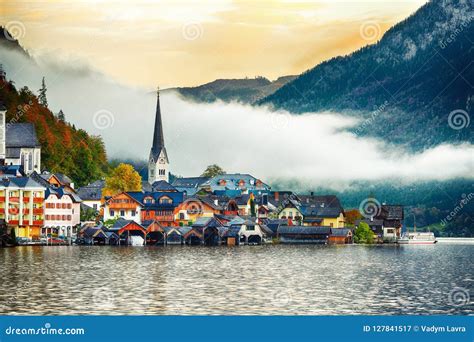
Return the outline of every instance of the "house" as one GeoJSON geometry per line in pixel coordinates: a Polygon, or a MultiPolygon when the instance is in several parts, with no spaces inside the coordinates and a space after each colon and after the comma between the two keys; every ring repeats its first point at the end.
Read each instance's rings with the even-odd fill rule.
{"type": "Polygon", "coordinates": [[[123,192],[110,197],[105,198],[104,209],[104,222],[112,219],[121,218],[127,220],[132,220],[141,225],[141,213],[142,203],[133,196],[134,193],[123,192]]]}
{"type": "Polygon", "coordinates": [[[178,225],[189,225],[196,221],[201,217],[206,218],[211,218],[217,214],[221,214],[223,210],[223,206],[219,204],[219,200],[204,196],[198,196],[196,197],[191,197],[186,199],[179,205],[175,209],[174,213],[175,219],[175,223],[178,225]]]}
{"type": "Polygon", "coordinates": [[[355,222],[356,227],[358,227],[361,221],[362,222],[366,223],[371,229],[374,233],[376,237],[379,242],[386,242],[391,243],[396,242],[399,237],[401,236],[401,232],[404,218],[404,213],[403,206],[399,205],[390,205],[382,204],[380,210],[378,213],[372,217],[359,220],[355,222]]]}
{"type": "Polygon", "coordinates": [[[165,227],[163,228],[165,232],[166,240],[166,244],[169,245],[181,245],[185,243],[184,235],[189,232],[192,228],[187,226],[186,227],[182,226],[184,227],[165,227]]]}
{"type": "Polygon", "coordinates": [[[192,245],[202,244],[210,246],[215,246],[220,244],[220,239],[219,228],[223,227],[223,226],[218,219],[211,217],[201,217],[196,220],[192,226],[191,230],[185,233],[184,236],[186,243],[192,245]]]}
{"type": "Polygon", "coordinates": [[[171,226],[175,225],[175,209],[184,201],[184,194],[176,191],[161,191],[159,192],[151,192],[147,193],[139,192],[129,192],[127,193],[137,201],[141,205],[140,216],[140,220],[144,225],[148,225],[154,221],[156,221],[162,226],[171,226]]]}
{"type": "Polygon", "coordinates": [[[9,230],[14,229],[16,237],[19,242],[25,242],[40,241],[41,229],[44,223],[44,205],[46,188],[29,177],[11,177],[9,178],[3,178],[0,182],[0,219],[4,219],[8,226],[9,230]]]}
{"type": "Polygon", "coordinates": [[[194,196],[198,193],[201,188],[201,185],[207,182],[211,178],[207,177],[187,177],[185,178],[176,178],[172,184],[172,186],[176,188],[178,191],[182,192],[187,196],[194,196]]]}
{"type": "Polygon", "coordinates": [[[79,235],[82,240],[84,244],[91,245],[117,245],[119,242],[119,237],[116,233],[107,231],[102,225],[97,227],[87,227],[81,231],[79,235]]]}
{"type": "Polygon", "coordinates": [[[145,244],[148,245],[162,245],[166,244],[166,239],[167,241],[166,234],[167,234],[163,227],[156,221],[154,221],[149,225],[148,225],[146,229],[146,233],[145,244]]]}
{"type": "Polygon", "coordinates": [[[105,186],[105,180],[99,180],[77,189],[77,193],[83,202],[83,204],[99,212],[101,207],[102,194],[102,190],[105,186]]]}
{"type": "Polygon", "coordinates": [[[328,240],[329,244],[349,244],[353,242],[353,234],[351,229],[347,228],[331,228],[331,232],[328,240]]]}
{"type": "Polygon", "coordinates": [[[322,244],[327,244],[331,233],[331,227],[315,226],[280,226],[277,231],[277,235],[281,243],[299,243],[322,244]]]}
{"type": "Polygon", "coordinates": [[[132,220],[126,220],[119,218],[112,227],[108,228],[108,232],[113,232],[119,236],[119,245],[144,245],[147,233],[146,228],[140,224],[132,220]]]}
{"type": "Polygon", "coordinates": [[[44,171],[40,174],[36,174],[51,185],[57,188],[62,187],[71,193],[75,193],[74,186],[74,184],[71,179],[67,176],[61,173],[56,173],[56,174],[45,171],[44,171]]]}
{"type": "Polygon", "coordinates": [[[383,238],[384,242],[396,242],[399,237],[400,239],[404,218],[404,210],[402,205],[390,205],[382,204],[380,212],[376,217],[376,219],[383,220],[383,238]]]}
{"type": "Polygon", "coordinates": [[[227,191],[234,191],[235,194],[249,193],[250,191],[254,191],[267,192],[271,190],[270,186],[266,184],[262,181],[248,174],[234,173],[236,174],[228,174],[218,175],[209,179],[205,182],[200,185],[200,188],[206,191],[214,193],[220,195],[226,195],[233,194],[227,191]]]}
{"type": "Polygon", "coordinates": [[[245,219],[237,216],[233,220],[228,223],[228,230],[224,232],[224,236],[227,241],[227,244],[233,245],[236,244],[262,244],[264,237],[266,237],[266,233],[261,227],[258,223],[249,219],[245,219]],[[229,239],[235,239],[234,241],[229,241],[229,239]]]}
{"type": "Polygon", "coordinates": [[[344,211],[337,197],[333,195],[319,196],[315,196],[312,194],[309,196],[305,196],[299,195],[295,198],[291,198],[284,202],[278,214],[279,219],[289,219],[293,225],[316,226],[325,226],[337,228],[343,228],[345,224],[344,211]]]}
{"type": "Polygon", "coordinates": [[[77,227],[80,223],[80,211],[81,199],[74,193],[70,192],[62,187],[58,188],[48,187],[45,193],[44,212],[44,226],[42,229],[42,235],[46,235],[48,228],[52,228],[52,233],[61,238],[74,238],[77,234],[77,227]]]}

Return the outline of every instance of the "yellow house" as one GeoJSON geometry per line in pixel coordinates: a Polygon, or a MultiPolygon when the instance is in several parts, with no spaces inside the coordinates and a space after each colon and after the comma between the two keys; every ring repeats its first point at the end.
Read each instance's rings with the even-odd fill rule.
{"type": "Polygon", "coordinates": [[[44,210],[45,190],[47,189],[35,181],[28,177],[12,177],[3,179],[0,183],[0,218],[5,220],[9,228],[15,230],[15,234],[18,240],[25,241],[32,241],[39,240],[42,227],[44,223],[44,210]]]}
{"type": "Polygon", "coordinates": [[[215,214],[220,214],[223,209],[218,203],[218,202],[206,197],[194,197],[186,200],[177,207],[174,212],[175,217],[175,221],[177,224],[188,225],[190,222],[193,223],[200,217],[214,217],[215,214]]]}
{"type": "Polygon", "coordinates": [[[314,226],[323,226],[335,228],[343,228],[345,225],[345,220],[344,211],[337,197],[333,195],[321,196],[304,196],[300,195],[293,199],[288,200],[279,212],[278,217],[281,219],[288,219],[293,225],[314,226]]]}

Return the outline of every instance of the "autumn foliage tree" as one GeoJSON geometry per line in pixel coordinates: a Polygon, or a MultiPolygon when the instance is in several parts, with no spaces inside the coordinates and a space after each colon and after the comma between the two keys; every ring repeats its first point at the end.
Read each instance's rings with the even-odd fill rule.
{"type": "Polygon", "coordinates": [[[112,196],[119,193],[129,191],[142,191],[142,179],[138,172],[134,169],[132,165],[122,163],[112,170],[105,180],[105,186],[103,190],[103,196],[112,196]]]}

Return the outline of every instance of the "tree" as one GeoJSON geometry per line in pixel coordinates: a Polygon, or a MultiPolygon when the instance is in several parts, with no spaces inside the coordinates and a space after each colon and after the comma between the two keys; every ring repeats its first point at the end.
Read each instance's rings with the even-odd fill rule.
{"type": "Polygon", "coordinates": [[[216,164],[212,164],[211,166],[210,164],[202,174],[201,177],[207,177],[211,178],[216,176],[219,175],[226,174],[226,170],[225,172],[221,167],[216,164]]]}
{"type": "Polygon", "coordinates": [[[63,110],[62,112],[62,108],[58,113],[57,116],[60,121],[65,122],[65,116],[63,110]]]}
{"type": "Polygon", "coordinates": [[[359,211],[360,210],[354,209],[346,211],[345,212],[345,222],[347,226],[353,227],[355,224],[356,220],[358,220],[362,219],[362,216],[359,211]]]}
{"type": "Polygon", "coordinates": [[[40,89],[39,90],[39,95],[38,97],[39,103],[45,107],[48,107],[48,104],[46,94],[47,90],[45,82],[45,78],[43,76],[42,81],[42,85],[40,89]]]}
{"type": "Polygon", "coordinates": [[[359,243],[363,243],[370,244],[374,243],[374,234],[367,223],[363,222],[360,222],[356,230],[355,231],[354,238],[354,242],[359,243]]]}
{"type": "Polygon", "coordinates": [[[256,212],[255,201],[253,193],[251,193],[250,198],[250,209],[251,217],[256,217],[256,212]]]}
{"type": "Polygon", "coordinates": [[[87,209],[82,208],[80,214],[80,219],[82,222],[87,221],[95,221],[97,217],[97,210],[96,210],[92,208],[85,208],[87,209]]]}
{"type": "Polygon", "coordinates": [[[132,191],[142,191],[142,179],[138,172],[134,169],[132,165],[128,164],[121,163],[110,172],[109,176],[106,177],[105,182],[105,186],[103,190],[103,196],[112,196],[121,192],[132,191]]]}

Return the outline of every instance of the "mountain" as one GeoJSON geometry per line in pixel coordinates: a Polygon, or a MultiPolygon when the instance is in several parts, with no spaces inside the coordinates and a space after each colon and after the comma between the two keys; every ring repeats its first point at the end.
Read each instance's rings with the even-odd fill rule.
{"type": "MultiPolygon", "coordinates": [[[[21,123],[23,122],[34,123],[37,136],[42,147],[42,168],[55,173],[64,173],[71,177],[76,185],[80,186],[103,177],[108,168],[105,146],[100,137],[89,135],[85,130],[79,129],[67,122],[63,117],[53,114],[46,106],[41,104],[37,97],[26,87],[17,89],[13,80],[8,80],[7,75],[3,69],[0,59],[0,100],[7,108],[6,120],[7,124],[21,123]]],[[[0,34],[0,49],[12,49],[28,57],[28,53],[24,50],[16,40],[6,39],[7,35],[0,34]]],[[[0,27],[0,32],[4,33],[4,29],[0,27]]]]}
{"type": "Polygon", "coordinates": [[[219,79],[209,83],[195,87],[184,87],[167,89],[164,91],[176,91],[184,97],[197,102],[213,102],[219,100],[226,102],[236,101],[244,103],[253,103],[267,96],[283,86],[298,76],[282,76],[273,82],[263,77],[239,79],[219,79]]]}
{"type": "Polygon", "coordinates": [[[469,123],[474,108],[474,19],[473,2],[468,0],[436,0],[427,3],[411,16],[388,31],[378,43],[363,48],[349,55],[328,60],[305,72],[270,95],[257,103],[278,109],[285,109],[294,113],[316,112],[325,110],[341,112],[360,118],[362,122],[353,130],[356,134],[378,137],[390,142],[419,150],[445,142],[474,141],[474,131],[469,123]]]}

